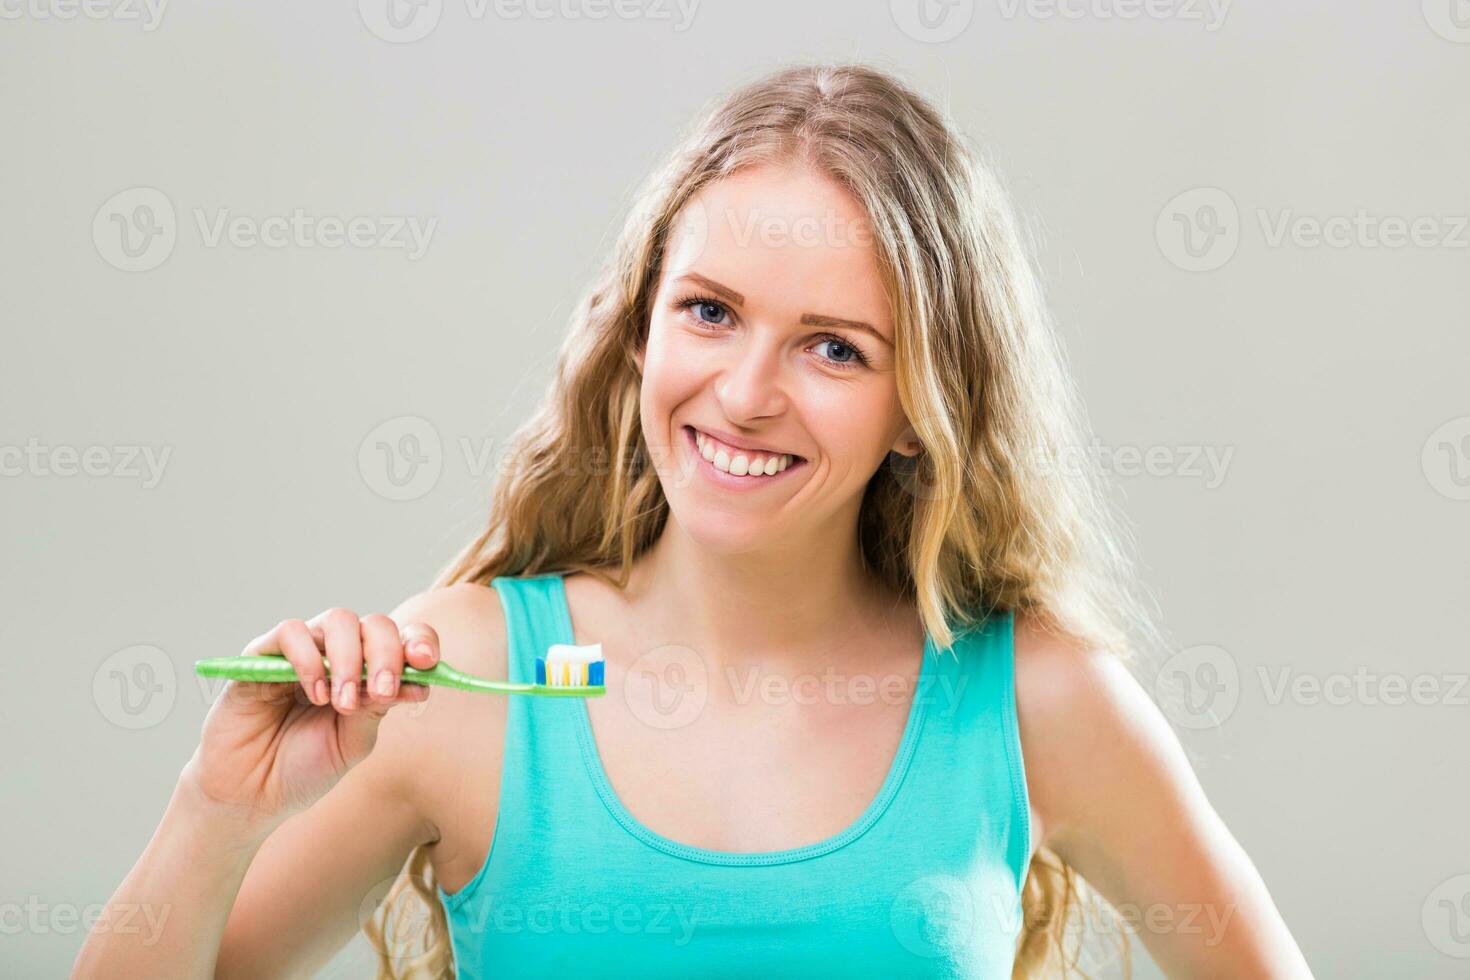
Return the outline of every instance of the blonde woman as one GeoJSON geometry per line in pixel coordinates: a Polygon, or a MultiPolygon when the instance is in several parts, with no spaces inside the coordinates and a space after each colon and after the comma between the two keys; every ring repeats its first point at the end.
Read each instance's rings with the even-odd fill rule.
{"type": "Polygon", "coordinates": [[[301,686],[232,684],[212,709],[155,837],[113,900],[169,902],[169,926],[151,947],[115,931],[88,937],[77,976],[306,976],[322,966],[363,926],[383,954],[383,976],[1040,976],[1075,971],[1084,881],[1112,903],[1169,976],[1300,977],[1310,973],[1254,867],[1209,805],[1169,727],[1123,663],[1157,635],[1129,580],[1122,533],[1093,474],[1074,465],[1087,433],[1004,194],[948,120],[891,74],[846,65],[792,67],[752,82],[713,108],[649,183],[571,328],[548,399],[522,429],[495,486],[489,523],[434,587],[384,616],[335,609],[265,631],[245,652],[284,652],[303,678],[301,686]],[[553,642],[602,643],[609,695],[595,700],[500,698],[400,684],[401,668],[444,660],[481,676],[521,678],[553,642]]]}

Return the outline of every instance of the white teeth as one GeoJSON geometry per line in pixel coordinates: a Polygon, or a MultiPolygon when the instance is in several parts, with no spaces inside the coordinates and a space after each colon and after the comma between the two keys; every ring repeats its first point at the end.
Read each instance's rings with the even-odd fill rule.
{"type": "Polygon", "coordinates": [[[769,476],[785,470],[794,460],[789,454],[750,457],[741,452],[734,454],[700,431],[695,429],[696,443],[701,456],[712,463],[718,470],[738,476],[769,476]]]}

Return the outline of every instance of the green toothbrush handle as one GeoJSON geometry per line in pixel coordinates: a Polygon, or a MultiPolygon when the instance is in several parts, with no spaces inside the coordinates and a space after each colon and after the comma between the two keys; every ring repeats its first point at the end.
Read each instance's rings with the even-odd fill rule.
{"type": "MultiPolygon", "coordinates": [[[[605,686],[555,686],[488,680],[458,670],[441,661],[430,670],[422,670],[405,665],[402,672],[402,681],[490,693],[531,695],[557,697],[595,697],[605,694],[605,686]]],[[[199,660],[195,662],[195,672],[202,676],[260,683],[294,683],[300,680],[293,665],[280,653],[262,654],[199,660]]],[[[367,668],[365,663],[360,680],[367,680],[367,668]]],[[[330,677],[330,666],[324,656],[323,665],[330,677]]]]}

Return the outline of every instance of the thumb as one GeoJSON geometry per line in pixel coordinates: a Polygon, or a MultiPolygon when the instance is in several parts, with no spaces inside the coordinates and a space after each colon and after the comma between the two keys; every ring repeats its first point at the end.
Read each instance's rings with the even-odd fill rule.
{"type": "Polygon", "coordinates": [[[405,699],[393,698],[360,703],[358,707],[349,714],[336,714],[337,734],[340,754],[349,768],[355,766],[369,755],[375,747],[382,721],[393,707],[405,699]]]}

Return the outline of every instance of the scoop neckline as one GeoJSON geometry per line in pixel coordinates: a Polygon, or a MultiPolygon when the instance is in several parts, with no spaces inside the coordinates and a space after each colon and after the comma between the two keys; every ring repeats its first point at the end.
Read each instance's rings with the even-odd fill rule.
{"type": "MultiPolygon", "coordinates": [[[[689,861],[721,865],[772,865],[806,860],[830,853],[860,838],[877,822],[895,798],[908,770],[921,734],[928,698],[922,694],[932,682],[932,662],[938,654],[932,635],[925,629],[925,640],[905,728],[882,785],[863,812],[848,827],[821,841],[797,847],[769,851],[739,852],[703,848],[678,842],[648,828],[625,807],[608,778],[597,745],[585,699],[575,699],[576,732],[586,771],[597,793],[613,818],[631,835],[652,848],[689,861]]],[[[575,644],[575,633],[566,592],[564,573],[555,574],[556,611],[561,642],[575,644]]]]}

